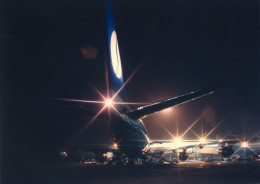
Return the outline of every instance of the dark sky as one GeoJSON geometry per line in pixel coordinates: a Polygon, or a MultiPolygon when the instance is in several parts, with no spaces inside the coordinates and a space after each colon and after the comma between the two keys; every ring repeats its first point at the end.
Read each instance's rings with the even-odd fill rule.
{"type": "MultiPolygon", "coordinates": [[[[166,128],[175,134],[177,119],[180,131],[186,130],[184,124],[189,125],[205,111],[210,110],[193,129],[200,134],[202,126],[207,133],[221,120],[226,119],[218,128],[212,138],[217,134],[223,136],[232,130],[231,134],[250,135],[260,131],[259,100],[260,87],[259,64],[259,2],[255,0],[187,0],[167,1],[119,0],[112,3],[125,79],[141,64],[141,67],[126,88],[128,99],[133,102],[154,102],[202,88],[207,85],[219,83],[223,86],[217,93],[195,101],[176,107],[171,115],[160,113],[144,120],[151,137],[160,139],[169,137],[162,127],[166,128]]],[[[0,19],[1,23],[1,41],[2,123],[2,136],[5,140],[3,145],[6,150],[27,149],[53,149],[69,140],[87,123],[90,117],[87,113],[81,110],[62,107],[45,98],[54,97],[84,99],[100,99],[88,83],[91,83],[103,92],[105,88],[104,63],[107,48],[104,1],[93,1],[71,0],[59,1],[55,0],[35,1],[3,0],[0,5],[1,9],[0,19]],[[91,52],[91,57],[84,55],[84,49],[91,52]]],[[[106,143],[111,141],[108,121],[96,121],[82,136],[80,141],[86,143],[106,143]]],[[[89,107],[93,112],[99,108],[89,107]]],[[[187,137],[194,137],[191,132],[187,137]]]]}

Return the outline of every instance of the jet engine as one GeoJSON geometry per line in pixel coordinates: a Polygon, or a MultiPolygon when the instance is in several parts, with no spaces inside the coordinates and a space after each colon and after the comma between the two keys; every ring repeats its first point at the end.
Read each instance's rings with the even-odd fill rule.
{"type": "Polygon", "coordinates": [[[187,152],[186,154],[186,149],[184,149],[180,152],[179,153],[179,159],[180,161],[184,161],[187,160],[188,156],[187,152]]]}
{"type": "Polygon", "coordinates": [[[218,153],[221,157],[226,158],[231,156],[234,152],[234,149],[233,151],[232,146],[223,146],[219,148],[218,149],[218,153]]]}

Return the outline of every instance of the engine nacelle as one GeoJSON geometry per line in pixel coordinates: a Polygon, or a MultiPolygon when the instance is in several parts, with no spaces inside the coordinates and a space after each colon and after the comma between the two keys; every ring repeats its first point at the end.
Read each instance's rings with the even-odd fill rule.
{"type": "Polygon", "coordinates": [[[231,156],[234,152],[234,149],[233,151],[232,146],[223,146],[219,148],[218,149],[218,153],[221,157],[226,158],[231,156]]]}
{"type": "Polygon", "coordinates": [[[187,160],[188,156],[187,152],[186,154],[186,149],[182,150],[184,151],[179,152],[179,160],[181,161],[183,161],[187,160]]]}

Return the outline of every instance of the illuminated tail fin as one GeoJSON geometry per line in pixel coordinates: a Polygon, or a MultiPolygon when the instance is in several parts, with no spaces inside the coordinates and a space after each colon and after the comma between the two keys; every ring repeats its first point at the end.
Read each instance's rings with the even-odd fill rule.
{"type": "MultiPolygon", "coordinates": [[[[115,96],[114,101],[119,102],[126,102],[126,97],[124,87],[124,82],[120,55],[118,43],[117,36],[114,24],[110,0],[105,0],[106,6],[106,13],[107,31],[108,37],[109,57],[109,67],[107,67],[111,70],[109,71],[110,89],[110,93],[111,97],[115,96]]],[[[120,105],[119,110],[125,110],[129,106],[125,105],[120,105]]]]}

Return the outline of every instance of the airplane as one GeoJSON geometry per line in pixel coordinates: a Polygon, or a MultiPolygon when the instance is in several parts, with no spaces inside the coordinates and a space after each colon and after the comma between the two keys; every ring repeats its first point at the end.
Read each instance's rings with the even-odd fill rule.
{"type": "MultiPolygon", "coordinates": [[[[114,140],[114,147],[116,151],[120,150],[118,156],[114,158],[120,161],[120,156],[124,155],[132,162],[138,158],[140,158],[144,161],[152,157],[160,158],[163,160],[161,156],[164,152],[169,151],[176,152],[180,160],[186,160],[188,157],[186,151],[189,147],[202,146],[206,144],[216,144],[216,141],[207,142],[203,141],[182,141],[181,145],[179,141],[167,140],[155,141],[151,140],[148,136],[146,127],[142,121],[142,119],[165,109],[185,103],[205,96],[213,93],[219,89],[218,85],[206,87],[206,88],[175,97],[150,104],[143,105],[135,109],[130,109],[129,104],[126,99],[125,86],[128,81],[124,81],[120,55],[118,41],[112,13],[112,9],[110,0],[105,0],[107,31],[109,54],[108,72],[109,82],[109,93],[106,97],[103,96],[104,109],[106,108],[110,110],[110,117],[113,140],[114,140]]],[[[221,148],[219,152],[222,157],[230,157],[234,152],[231,146],[221,143],[221,148]]],[[[79,100],[67,99],[68,101],[81,102],[85,100],[79,100]]]]}

